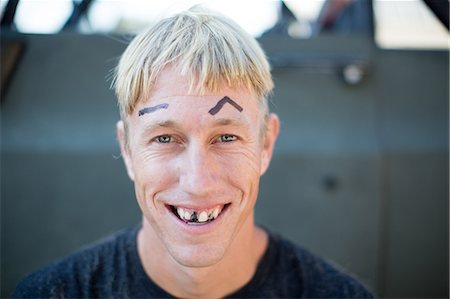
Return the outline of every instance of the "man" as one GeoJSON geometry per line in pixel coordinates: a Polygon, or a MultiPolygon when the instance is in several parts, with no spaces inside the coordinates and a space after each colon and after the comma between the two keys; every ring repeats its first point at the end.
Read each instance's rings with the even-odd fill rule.
{"type": "Polygon", "coordinates": [[[255,225],[254,212],[260,178],[268,168],[279,129],[279,119],[268,111],[267,97],[273,86],[268,62],[257,42],[231,21],[220,15],[195,7],[187,11],[161,21],[135,38],[124,53],[118,66],[115,84],[121,115],[117,128],[118,136],[128,175],[134,183],[137,200],[143,215],[142,226],[121,232],[111,238],[72,255],[29,276],[17,287],[14,297],[178,297],[182,298],[261,297],[371,297],[370,293],[354,279],[294,244],[255,225]]]}

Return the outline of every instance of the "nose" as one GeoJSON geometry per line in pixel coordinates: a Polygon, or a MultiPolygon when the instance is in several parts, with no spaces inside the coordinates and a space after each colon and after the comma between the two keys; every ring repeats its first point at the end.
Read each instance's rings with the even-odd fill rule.
{"type": "Polygon", "coordinates": [[[218,167],[215,163],[212,153],[209,153],[208,149],[196,143],[191,143],[185,150],[183,154],[181,155],[179,165],[179,184],[183,191],[195,197],[200,197],[210,195],[216,189],[215,187],[218,182],[218,167]]]}

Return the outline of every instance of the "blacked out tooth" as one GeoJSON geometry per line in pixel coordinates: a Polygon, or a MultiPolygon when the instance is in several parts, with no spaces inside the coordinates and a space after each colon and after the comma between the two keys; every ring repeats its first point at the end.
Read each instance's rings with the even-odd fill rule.
{"type": "Polygon", "coordinates": [[[197,212],[194,211],[191,216],[191,221],[197,222],[198,218],[197,217],[197,212]]]}

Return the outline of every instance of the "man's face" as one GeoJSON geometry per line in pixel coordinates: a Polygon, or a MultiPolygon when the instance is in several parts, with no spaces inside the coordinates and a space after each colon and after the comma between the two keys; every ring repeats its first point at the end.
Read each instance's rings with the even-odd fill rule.
{"type": "Polygon", "coordinates": [[[148,100],[144,102],[139,103],[128,119],[128,127],[129,149],[124,148],[123,128],[119,125],[119,137],[128,172],[135,185],[137,199],[146,221],[150,224],[152,231],[160,240],[168,252],[177,262],[186,266],[198,267],[212,265],[220,261],[242,227],[253,220],[253,209],[257,196],[260,177],[267,169],[278,130],[278,119],[273,114],[268,119],[269,132],[265,138],[261,134],[261,127],[265,118],[261,115],[259,102],[254,94],[243,89],[235,90],[224,88],[217,93],[200,96],[189,94],[186,80],[174,71],[169,68],[162,72],[148,100]]]}

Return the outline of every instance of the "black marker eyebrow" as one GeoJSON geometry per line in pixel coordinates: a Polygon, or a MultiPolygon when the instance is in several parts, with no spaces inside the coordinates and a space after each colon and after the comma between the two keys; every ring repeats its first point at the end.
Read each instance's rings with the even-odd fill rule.
{"type": "Polygon", "coordinates": [[[208,111],[211,115],[215,115],[216,114],[221,110],[225,103],[229,103],[230,104],[234,107],[240,112],[244,111],[243,110],[243,108],[230,98],[227,95],[220,100],[218,102],[215,106],[208,111]]]}
{"type": "Polygon", "coordinates": [[[167,103],[163,103],[155,106],[143,108],[144,109],[139,110],[138,116],[141,116],[147,113],[151,113],[157,110],[162,109],[167,109],[169,105],[167,103]]]}

